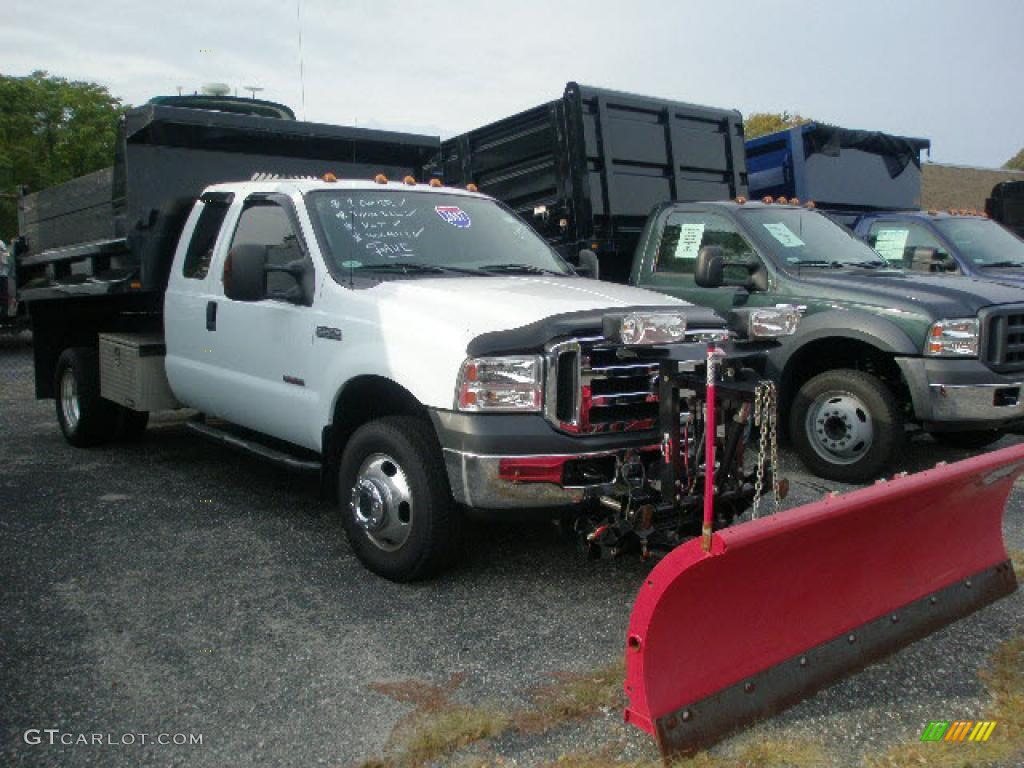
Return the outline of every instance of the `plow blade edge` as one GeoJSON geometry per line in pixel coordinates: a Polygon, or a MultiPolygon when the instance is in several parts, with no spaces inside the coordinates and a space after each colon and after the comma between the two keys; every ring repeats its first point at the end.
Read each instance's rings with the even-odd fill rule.
{"type": "Polygon", "coordinates": [[[1015,479],[1024,469],[1024,444],[825,499],[714,533],[711,551],[705,554],[697,538],[675,549],[650,572],[634,605],[627,637],[626,720],[654,735],[664,756],[687,753],[710,744],[745,723],[776,713],[832,682],[1014,591],[1017,583],[1002,540],[1002,512],[1015,479]]]}

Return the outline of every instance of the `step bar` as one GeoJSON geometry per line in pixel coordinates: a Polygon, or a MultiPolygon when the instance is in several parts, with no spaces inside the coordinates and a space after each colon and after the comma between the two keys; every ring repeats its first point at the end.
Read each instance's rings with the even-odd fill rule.
{"type": "Polygon", "coordinates": [[[259,442],[211,425],[200,419],[195,419],[187,421],[186,426],[193,431],[209,439],[270,461],[291,471],[319,473],[323,464],[319,461],[299,458],[286,452],[271,447],[259,442]]]}

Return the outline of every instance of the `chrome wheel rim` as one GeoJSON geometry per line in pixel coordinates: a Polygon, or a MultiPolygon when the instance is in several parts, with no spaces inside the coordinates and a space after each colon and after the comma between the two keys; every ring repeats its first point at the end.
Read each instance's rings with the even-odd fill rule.
{"type": "Polygon", "coordinates": [[[383,551],[392,552],[402,547],[408,539],[412,525],[413,509],[412,496],[408,479],[398,462],[386,454],[376,453],[366,458],[361,466],[351,493],[349,505],[352,518],[373,544],[383,551]]]}
{"type": "Polygon", "coordinates": [[[805,429],[812,447],[820,457],[833,464],[850,465],[862,459],[871,448],[874,435],[873,422],[870,412],[861,400],[849,392],[825,392],[816,398],[807,413],[805,429]]]}
{"type": "Polygon", "coordinates": [[[80,419],[80,407],[77,389],[77,383],[72,368],[66,368],[61,375],[60,388],[60,395],[61,407],[65,423],[69,431],[73,432],[77,429],[80,419]]]}

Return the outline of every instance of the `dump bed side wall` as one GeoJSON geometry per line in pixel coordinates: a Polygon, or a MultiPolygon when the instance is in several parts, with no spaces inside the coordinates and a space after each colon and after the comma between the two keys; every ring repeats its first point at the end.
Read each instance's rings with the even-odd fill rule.
{"type": "Polygon", "coordinates": [[[18,219],[19,233],[28,240],[34,252],[86,241],[114,238],[114,221],[112,205],[113,167],[109,167],[47,189],[21,197],[18,204],[18,219]]]}
{"type": "Polygon", "coordinates": [[[508,203],[565,255],[572,257],[579,248],[596,246],[604,278],[626,281],[633,253],[648,214],[656,204],[672,200],[687,201],[727,199],[747,192],[741,115],[736,112],[585,87],[570,82],[562,98],[444,142],[440,170],[449,184],[477,183],[481,190],[508,203]],[[534,216],[534,208],[546,207],[544,216],[534,216]]]}
{"type": "Polygon", "coordinates": [[[918,164],[910,161],[897,175],[893,176],[885,155],[859,149],[844,147],[835,151],[806,152],[803,126],[751,140],[745,145],[751,197],[773,196],[795,197],[804,201],[811,200],[823,208],[903,209],[920,207],[922,196],[922,173],[918,164]]]}

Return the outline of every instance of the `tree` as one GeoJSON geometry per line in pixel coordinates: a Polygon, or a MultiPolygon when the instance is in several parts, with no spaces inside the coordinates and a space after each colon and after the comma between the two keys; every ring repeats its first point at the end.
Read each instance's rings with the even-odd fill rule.
{"type": "Polygon", "coordinates": [[[791,114],[786,111],[779,113],[766,113],[762,112],[749,114],[744,121],[744,131],[746,139],[750,139],[784,130],[814,121],[795,113],[791,114]]]}
{"type": "Polygon", "coordinates": [[[9,241],[17,234],[17,190],[22,184],[35,191],[111,165],[113,161],[117,122],[127,108],[103,86],[92,82],[70,81],[39,70],[25,77],[0,76],[0,238],[9,241]]]}
{"type": "Polygon", "coordinates": [[[1018,170],[1024,171],[1024,147],[1018,153],[1004,164],[1003,169],[1018,170]]]}

